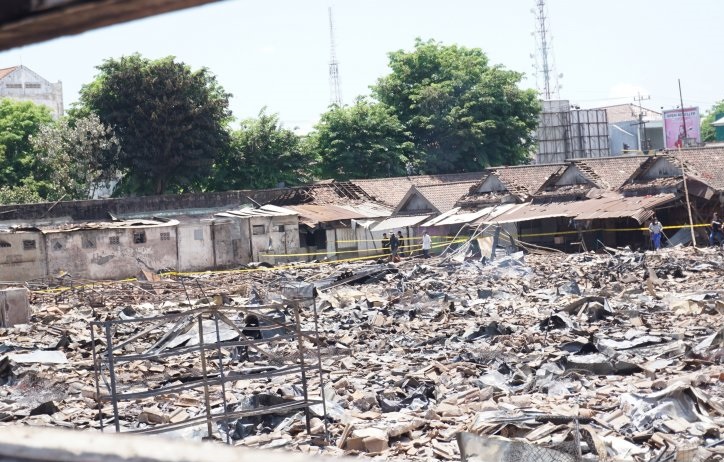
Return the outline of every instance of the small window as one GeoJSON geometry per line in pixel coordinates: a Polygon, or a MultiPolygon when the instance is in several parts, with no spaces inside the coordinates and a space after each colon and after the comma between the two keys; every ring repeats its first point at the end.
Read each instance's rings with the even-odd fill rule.
{"type": "Polygon", "coordinates": [[[252,234],[255,235],[261,235],[265,234],[265,226],[263,225],[253,225],[252,228],[252,234]]]}
{"type": "Polygon", "coordinates": [[[6,88],[22,88],[22,84],[16,83],[7,83],[6,86],[6,88]]]}
{"type": "Polygon", "coordinates": [[[274,228],[276,232],[285,232],[285,225],[275,225],[275,228],[274,228]]]}
{"type": "Polygon", "coordinates": [[[34,88],[38,89],[41,87],[40,83],[26,83],[25,86],[25,88],[34,88]]]}
{"type": "Polygon", "coordinates": [[[204,236],[203,229],[195,229],[194,232],[194,240],[198,240],[202,241],[204,240],[204,236]]]}
{"type": "Polygon", "coordinates": [[[34,240],[23,240],[23,249],[26,251],[31,250],[35,250],[36,248],[36,241],[34,240]]]}
{"type": "Polygon", "coordinates": [[[10,248],[11,246],[11,244],[3,240],[0,240],[0,248],[10,248]]]}
{"type": "Polygon", "coordinates": [[[141,244],[146,243],[146,236],[145,231],[134,231],[133,234],[133,240],[134,244],[141,244]]]}
{"type": "Polygon", "coordinates": [[[118,236],[110,236],[109,239],[109,244],[112,245],[119,245],[120,243],[120,237],[118,236]]]}
{"type": "Polygon", "coordinates": [[[52,247],[53,250],[55,251],[59,251],[63,249],[63,243],[59,240],[55,239],[57,240],[53,240],[52,247]]]}
{"type": "Polygon", "coordinates": [[[92,249],[96,248],[96,239],[97,238],[93,237],[84,236],[82,239],[82,247],[85,249],[92,249]]]}
{"type": "Polygon", "coordinates": [[[160,240],[163,241],[170,241],[170,232],[161,232],[160,235],[160,240]]]}

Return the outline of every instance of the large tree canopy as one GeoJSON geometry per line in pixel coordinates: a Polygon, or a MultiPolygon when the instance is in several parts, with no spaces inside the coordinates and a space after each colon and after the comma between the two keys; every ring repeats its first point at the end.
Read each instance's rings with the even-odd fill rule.
{"type": "Polygon", "coordinates": [[[52,123],[52,117],[49,109],[45,106],[26,101],[16,101],[3,98],[0,102],[0,186],[3,190],[1,201],[10,202],[24,202],[36,200],[49,194],[50,185],[45,181],[49,172],[39,165],[31,141],[42,125],[52,123]]]}
{"type": "Polygon", "coordinates": [[[310,147],[321,159],[320,169],[322,177],[342,180],[364,178],[374,178],[404,175],[413,145],[402,124],[387,106],[362,99],[358,99],[352,107],[332,107],[321,118],[309,140],[310,147]]]}
{"type": "Polygon", "coordinates": [[[90,199],[98,189],[105,188],[110,189],[110,185],[117,177],[118,156],[120,148],[119,141],[110,128],[102,123],[96,113],[75,119],[63,118],[55,123],[43,126],[32,140],[32,144],[38,153],[40,163],[44,164],[50,174],[50,180],[54,186],[52,195],[48,199],[90,199]]]}
{"type": "Polygon", "coordinates": [[[389,54],[390,74],[380,79],[372,88],[375,98],[393,109],[398,118],[412,134],[416,149],[421,154],[420,163],[425,173],[476,171],[491,165],[517,164],[527,160],[534,146],[533,132],[536,128],[539,105],[535,90],[522,90],[518,87],[523,74],[489,64],[487,56],[479,49],[453,45],[447,46],[432,40],[424,42],[418,39],[412,52],[401,50],[389,54]]]}
{"type": "Polygon", "coordinates": [[[724,114],[724,99],[714,104],[712,107],[701,120],[701,141],[706,142],[711,142],[715,141],[715,128],[711,125],[716,119],[716,114],[724,114]]]}
{"type": "Polygon", "coordinates": [[[316,166],[315,156],[306,149],[300,137],[291,130],[283,127],[277,114],[267,114],[265,109],[261,109],[258,117],[242,121],[239,129],[233,132],[231,146],[223,152],[214,169],[211,187],[216,190],[272,188],[282,183],[286,185],[297,185],[311,181],[313,171],[316,166]]]}
{"type": "Polygon", "coordinates": [[[95,80],[81,89],[79,113],[85,110],[96,113],[102,122],[113,128],[121,143],[120,165],[129,169],[124,181],[126,191],[143,194],[185,191],[197,180],[208,175],[216,155],[229,145],[226,124],[230,116],[228,105],[229,94],[225,92],[207,69],[192,71],[188,65],[176,62],[172,56],[153,61],[135,54],[117,59],[109,59],[98,67],[100,73],[95,80]]]}

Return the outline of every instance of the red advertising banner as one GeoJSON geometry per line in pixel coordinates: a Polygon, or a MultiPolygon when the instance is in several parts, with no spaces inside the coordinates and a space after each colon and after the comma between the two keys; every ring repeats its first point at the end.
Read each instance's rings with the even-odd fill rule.
{"type": "Polygon", "coordinates": [[[664,130],[665,138],[665,147],[673,149],[686,146],[685,138],[697,143],[700,143],[700,115],[698,106],[693,108],[677,109],[667,110],[663,111],[664,130]]]}

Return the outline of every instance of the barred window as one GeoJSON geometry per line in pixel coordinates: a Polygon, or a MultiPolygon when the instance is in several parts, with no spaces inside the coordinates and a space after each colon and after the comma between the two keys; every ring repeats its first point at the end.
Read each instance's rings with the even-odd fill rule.
{"type": "Polygon", "coordinates": [[[145,231],[134,231],[133,236],[133,240],[134,244],[141,244],[146,243],[146,236],[145,231]]]}

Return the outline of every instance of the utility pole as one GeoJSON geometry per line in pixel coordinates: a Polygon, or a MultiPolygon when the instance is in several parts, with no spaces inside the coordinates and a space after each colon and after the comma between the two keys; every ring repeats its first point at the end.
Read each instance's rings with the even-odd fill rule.
{"type": "Polygon", "coordinates": [[[687,140],[688,138],[688,133],[686,125],[685,112],[683,103],[683,99],[680,79],[676,79],[678,80],[678,84],[680,96],[681,113],[683,129],[684,133],[684,138],[681,143],[683,146],[686,142],[688,144],[687,140]]]}
{"type": "Polygon", "coordinates": [[[332,15],[332,8],[328,8],[330,41],[330,55],[329,72],[330,94],[330,104],[340,107],[342,106],[342,99],[339,76],[339,68],[336,53],[334,30],[332,15]]]}
{"type": "Polygon", "coordinates": [[[651,98],[650,96],[642,97],[639,91],[638,97],[634,97],[634,101],[638,102],[638,110],[639,108],[638,117],[638,150],[641,151],[647,150],[646,151],[650,150],[646,137],[645,126],[643,109],[641,103],[643,101],[648,100],[651,98]]]}

